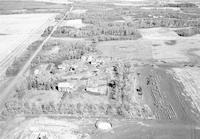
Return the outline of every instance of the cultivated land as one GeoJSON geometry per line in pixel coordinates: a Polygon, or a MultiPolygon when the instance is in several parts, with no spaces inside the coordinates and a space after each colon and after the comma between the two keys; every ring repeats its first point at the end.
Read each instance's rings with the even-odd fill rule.
{"type": "MultiPolygon", "coordinates": [[[[26,48],[34,42],[39,40],[43,40],[40,37],[45,28],[56,23],[54,23],[55,16],[59,13],[55,13],[58,12],[63,11],[63,9],[66,9],[66,5],[37,2],[25,1],[0,1],[0,7],[1,19],[0,23],[1,27],[0,32],[0,39],[1,43],[0,44],[1,49],[0,56],[0,72],[1,80],[4,75],[6,70],[11,63],[20,55],[24,52],[26,48]]],[[[1,84],[4,84],[5,79],[3,79],[1,84]]]]}
{"type": "Polygon", "coordinates": [[[15,49],[26,40],[30,41],[27,45],[35,41],[39,38],[42,31],[45,26],[48,26],[49,22],[48,24],[47,22],[51,21],[50,18],[53,19],[55,16],[55,14],[13,14],[11,15],[0,15],[1,20],[0,23],[1,28],[0,31],[2,35],[0,37],[0,45],[1,49],[0,53],[1,57],[0,56],[0,61],[4,59],[7,55],[15,49]],[[29,39],[30,35],[32,37],[31,40],[29,39]]]}
{"type": "MultiPolygon", "coordinates": [[[[0,98],[7,98],[0,102],[1,110],[0,117],[2,122],[0,128],[0,137],[11,139],[17,138],[21,139],[25,138],[38,139],[56,138],[61,139],[67,138],[80,139],[99,138],[118,139],[134,139],[143,138],[148,139],[152,138],[165,139],[195,139],[199,137],[200,133],[199,129],[200,111],[200,87],[199,82],[200,63],[199,59],[200,55],[200,19],[198,6],[194,3],[178,2],[179,3],[142,1],[114,2],[108,1],[103,3],[99,2],[73,2],[73,4],[68,6],[68,10],[64,9],[62,13],[55,17],[55,21],[59,23],[50,25],[41,33],[41,38],[33,44],[29,45],[22,55],[19,56],[6,71],[6,79],[11,82],[5,90],[0,94],[0,98]],[[101,130],[99,124],[102,121],[107,122],[112,124],[112,129],[108,130],[101,130]]],[[[0,37],[7,36],[3,31],[0,37]]]]}
{"type": "Polygon", "coordinates": [[[10,1],[5,0],[1,0],[0,3],[0,13],[3,14],[11,14],[18,13],[16,14],[23,13],[44,13],[55,12],[53,13],[62,12],[64,7],[65,9],[66,7],[66,5],[60,4],[54,4],[47,2],[36,1],[28,0],[8,0],[10,1]]]}

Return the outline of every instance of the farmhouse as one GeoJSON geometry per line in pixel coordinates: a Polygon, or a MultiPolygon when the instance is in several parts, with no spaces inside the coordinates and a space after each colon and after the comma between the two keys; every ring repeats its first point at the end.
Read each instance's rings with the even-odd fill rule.
{"type": "Polygon", "coordinates": [[[60,64],[59,66],[58,64],[58,69],[61,70],[66,70],[66,68],[64,64],[60,64]]]}
{"type": "Polygon", "coordinates": [[[35,69],[34,71],[34,75],[39,75],[40,71],[39,69],[35,69]]]}
{"type": "Polygon", "coordinates": [[[58,91],[63,92],[69,92],[73,91],[75,87],[74,84],[67,82],[60,82],[59,84],[58,82],[57,88],[58,86],[58,91]]]}

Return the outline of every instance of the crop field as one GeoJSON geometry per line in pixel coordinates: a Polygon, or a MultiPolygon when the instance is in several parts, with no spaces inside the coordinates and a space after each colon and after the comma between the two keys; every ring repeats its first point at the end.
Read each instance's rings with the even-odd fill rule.
{"type": "Polygon", "coordinates": [[[55,12],[53,13],[58,12],[66,7],[65,5],[45,2],[37,1],[33,1],[21,0],[16,2],[16,0],[8,0],[10,1],[4,0],[6,1],[2,0],[0,2],[0,14],[6,14],[23,13],[44,13],[55,12]]]}
{"type": "Polygon", "coordinates": [[[150,46],[149,48],[150,43],[147,41],[143,39],[138,39],[140,40],[120,41],[115,41],[101,42],[97,45],[97,49],[102,52],[103,55],[106,56],[110,56],[114,58],[121,59],[138,60],[151,60],[152,58],[152,51],[150,46]]]}
{"type": "Polygon", "coordinates": [[[153,29],[142,29],[141,32],[142,35],[144,39],[145,39],[151,44],[152,50],[152,56],[154,60],[163,61],[171,63],[182,62],[182,63],[187,62],[195,62],[196,57],[198,57],[198,53],[199,45],[200,42],[198,41],[199,35],[197,35],[186,37],[182,37],[177,35],[173,30],[164,28],[155,28],[153,29]]]}
{"type": "MultiPolygon", "coordinates": [[[[13,50],[25,40],[31,35],[35,32],[37,33],[38,29],[44,24],[46,23],[49,18],[52,18],[56,15],[54,14],[22,14],[18,15],[0,15],[1,20],[0,23],[1,28],[0,30],[1,34],[5,34],[3,36],[1,35],[0,41],[1,41],[0,45],[1,49],[1,54],[0,60],[1,60],[9,53],[13,50]],[[34,22],[36,24],[31,24],[34,22]]],[[[39,38],[35,38],[36,41],[39,38]]]]}
{"type": "Polygon", "coordinates": [[[98,49],[106,56],[111,56],[119,58],[120,57],[132,59],[137,59],[161,61],[164,61],[168,63],[177,63],[175,62],[185,63],[190,62],[197,63],[197,57],[199,56],[199,52],[200,46],[199,48],[200,42],[195,40],[199,39],[199,35],[197,35],[186,37],[181,37],[176,34],[173,30],[165,28],[154,28],[152,29],[141,29],[140,32],[142,36],[142,38],[141,39],[126,41],[115,41],[101,42],[97,45],[97,49],[98,49]]]}
{"type": "Polygon", "coordinates": [[[17,57],[24,52],[24,51],[32,42],[36,41],[40,38],[41,32],[44,30],[42,29],[48,26],[48,25],[53,23],[51,19],[49,18],[53,19],[54,16],[55,18],[55,14],[15,14],[11,15],[0,15],[1,19],[0,24],[1,28],[0,30],[1,34],[5,34],[0,36],[0,55],[1,66],[0,71],[1,76],[3,75],[6,69],[13,61],[17,57]],[[31,24],[34,22],[36,24],[31,24]]]}

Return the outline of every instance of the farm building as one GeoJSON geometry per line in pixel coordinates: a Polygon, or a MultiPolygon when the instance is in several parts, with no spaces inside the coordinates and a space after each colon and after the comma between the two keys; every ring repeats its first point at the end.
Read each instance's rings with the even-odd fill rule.
{"type": "Polygon", "coordinates": [[[34,71],[34,75],[38,75],[40,72],[40,70],[39,69],[35,69],[34,71]]]}
{"type": "Polygon", "coordinates": [[[86,91],[91,94],[96,95],[107,95],[108,89],[108,88],[105,84],[104,86],[92,87],[86,87],[86,91]]]}
{"type": "Polygon", "coordinates": [[[85,55],[81,57],[82,62],[90,63],[91,64],[97,66],[98,65],[102,65],[104,62],[105,61],[101,58],[95,55],[87,54],[89,55],[85,55]]]}
{"type": "Polygon", "coordinates": [[[59,66],[58,64],[58,69],[61,70],[66,70],[66,68],[64,64],[60,64],[59,66]]]}
{"type": "Polygon", "coordinates": [[[96,56],[92,54],[86,54],[88,55],[83,55],[81,58],[82,62],[92,63],[92,62],[96,60],[96,56]]]}
{"type": "Polygon", "coordinates": [[[58,82],[57,88],[58,86],[58,91],[63,92],[69,92],[73,91],[75,87],[74,84],[67,82],[60,82],[59,84],[58,82]]]}

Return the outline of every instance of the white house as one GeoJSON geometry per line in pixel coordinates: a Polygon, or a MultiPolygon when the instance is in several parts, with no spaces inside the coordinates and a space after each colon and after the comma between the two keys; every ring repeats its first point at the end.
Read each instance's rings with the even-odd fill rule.
{"type": "Polygon", "coordinates": [[[62,70],[66,70],[66,66],[64,64],[60,64],[59,66],[58,64],[58,69],[62,70]]]}
{"type": "Polygon", "coordinates": [[[67,82],[62,82],[58,83],[57,87],[58,85],[58,90],[61,92],[69,92],[73,91],[75,86],[74,85],[74,84],[67,82]]]}
{"type": "Polygon", "coordinates": [[[38,75],[40,72],[40,70],[39,69],[35,69],[34,71],[34,75],[38,75]]]}

